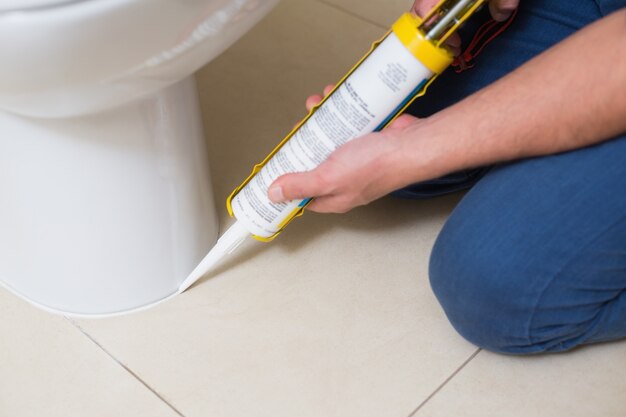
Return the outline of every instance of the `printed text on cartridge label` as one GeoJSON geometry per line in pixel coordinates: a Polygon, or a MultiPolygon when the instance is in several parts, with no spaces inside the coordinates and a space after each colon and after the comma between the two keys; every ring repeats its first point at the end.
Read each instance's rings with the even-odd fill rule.
{"type": "Polygon", "coordinates": [[[233,199],[232,206],[235,217],[246,224],[255,235],[268,238],[278,231],[278,226],[298,207],[302,200],[278,204],[272,203],[267,196],[268,189],[275,179],[286,173],[309,171],[321,164],[335,150],[350,140],[374,131],[408,99],[414,94],[417,86],[431,77],[432,73],[417,60],[400,42],[392,32],[327,100],[239,193],[233,199]]]}

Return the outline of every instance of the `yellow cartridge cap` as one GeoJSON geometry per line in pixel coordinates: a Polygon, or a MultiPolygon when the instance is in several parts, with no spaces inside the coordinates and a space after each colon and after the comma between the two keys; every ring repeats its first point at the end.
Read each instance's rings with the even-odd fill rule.
{"type": "Polygon", "coordinates": [[[420,31],[419,27],[422,21],[419,17],[411,13],[405,13],[392,25],[392,30],[402,43],[418,60],[434,73],[439,74],[445,70],[452,62],[454,58],[453,54],[445,47],[439,47],[432,42],[426,39],[425,34],[420,31]]]}

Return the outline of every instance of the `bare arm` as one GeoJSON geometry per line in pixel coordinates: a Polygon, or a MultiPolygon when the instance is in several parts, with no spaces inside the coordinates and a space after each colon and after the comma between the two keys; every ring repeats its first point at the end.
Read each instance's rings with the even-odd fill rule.
{"type": "Polygon", "coordinates": [[[289,199],[319,196],[310,209],[323,212],[343,212],[376,199],[394,190],[413,183],[434,178],[462,169],[528,157],[561,152],[591,145],[611,138],[626,131],[626,8],[581,30],[502,79],[457,104],[426,119],[418,120],[411,117],[400,118],[391,128],[381,133],[370,134],[349,143],[331,155],[328,161],[309,173],[287,175],[277,180],[269,191],[272,199],[289,199]]]}
{"type": "Polygon", "coordinates": [[[600,142],[626,131],[626,10],[622,10],[584,29],[497,82],[459,103],[433,116],[423,124],[407,127],[400,140],[413,161],[420,165],[426,153],[432,161],[430,168],[444,173],[459,169],[515,159],[566,151],[600,142]],[[421,140],[419,145],[412,139],[417,136],[425,138],[429,132],[439,140],[421,140]]]}

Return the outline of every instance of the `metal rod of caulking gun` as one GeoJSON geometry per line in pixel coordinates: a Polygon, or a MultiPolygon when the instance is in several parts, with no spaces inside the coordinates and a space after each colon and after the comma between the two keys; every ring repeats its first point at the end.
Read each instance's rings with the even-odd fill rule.
{"type": "Polygon", "coordinates": [[[438,40],[441,36],[445,34],[445,31],[450,23],[458,18],[459,14],[465,10],[467,6],[472,4],[476,2],[476,0],[460,0],[457,4],[450,9],[446,14],[442,16],[440,20],[436,23],[434,27],[430,29],[426,35],[426,39],[433,41],[438,40]]]}

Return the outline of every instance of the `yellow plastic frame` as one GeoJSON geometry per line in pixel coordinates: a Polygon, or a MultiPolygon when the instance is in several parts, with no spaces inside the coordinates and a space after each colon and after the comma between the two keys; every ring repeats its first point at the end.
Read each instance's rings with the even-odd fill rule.
{"type": "MultiPolygon", "coordinates": [[[[304,119],[302,119],[262,162],[254,166],[251,173],[229,196],[226,201],[227,210],[230,216],[234,217],[232,206],[232,200],[252,179],[301,127],[305,123],[309,120],[319,107],[323,105],[332,95],[345,81],[373,52],[396,28],[397,25],[405,26],[409,21],[414,24],[416,29],[422,21],[419,17],[409,13],[405,13],[398,21],[392,30],[390,30],[380,39],[374,42],[369,50],[335,86],[331,92],[317,105],[312,108],[304,119]]],[[[386,126],[392,122],[400,115],[418,98],[424,95],[427,89],[430,85],[437,77],[452,61],[452,57],[444,46],[433,46],[434,47],[425,48],[423,55],[437,53],[437,58],[426,57],[431,61],[437,59],[441,60],[442,54],[449,55],[449,64],[444,66],[440,64],[434,68],[438,69],[431,78],[417,94],[407,102],[407,104],[395,115],[390,119],[386,126]]],[[[312,200],[305,205],[295,210],[278,226],[279,231],[267,238],[253,235],[256,240],[264,242],[270,242],[278,236],[290,222],[303,214],[305,209],[312,200]]]]}

